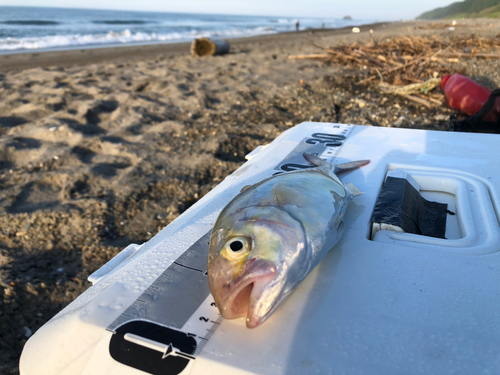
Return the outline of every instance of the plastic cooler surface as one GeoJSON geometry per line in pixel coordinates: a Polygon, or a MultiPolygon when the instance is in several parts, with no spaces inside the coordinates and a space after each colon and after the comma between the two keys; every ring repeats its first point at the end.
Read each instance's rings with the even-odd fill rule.
{"type": "Polygon", "coordinates": [[[27,342],[21,358],[21,375],[69,374],[334,374],[500,374],[500,244],[499,213],[500,165],[498,161],[500,135],[443,132],[306,122],[283,133],[273,142],[250,153],[247,162],[172,223],[142,246],[130,246],[90,278],[94,285],[38,330],[27,342]],[[173,298],[161,302],[151,290],[162,278],[166,269],[173,275],[179,270],[179,285],[187,262],[198,262],[201,271],[206,270],[206,260],[195,258],[197,246],[202,248],[219,213],[242,188],[282,171],[293,170],[307,163],[300,157],[303,151],[314,152],[336,163],[370,158],[369,165],[341,176],[342,180],[353,184],[363,193],[350,203],[344,219],[345,231],[343,238],[261,327],[247,330],[244,319],[223,320],[211,305],[203,272],[197,273],[198,287],[174,287],[168,294],[173,298]],[[380,190],[388,172],[410,175],[417,183],[423,196],[448,204],[449,211],[446,238],[442,239],[380,230],[372,236],[370,219],[380,190]],[[199,336],[185,335],[186,349],[142,338],[132,330],[122,336],[122,341],[145,347],[142,353],[159,353],[162,360],[168,356],[187,365],[181,369],[152,370],[114,360],[109,351],[130,314],[180,331],[199,332],[206,319],[210,325],[201,347],[199,336]]]}

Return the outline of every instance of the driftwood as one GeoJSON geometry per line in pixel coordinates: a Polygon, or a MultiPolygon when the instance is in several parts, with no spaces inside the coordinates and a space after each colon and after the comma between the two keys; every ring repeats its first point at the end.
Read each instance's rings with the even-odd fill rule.
{"type": "Polygon", "coordinates": [[[192,41],[191,47],[191,54],[196,57],[208,56],[221,55],[228,53],[230,46],[228,42],[224,40],[212,40],[209,38],[199,38],[192,41]]]}
{"type": "Polygon", "coordinates": [[[439,86],[441,82],[441,78],[435,77],[424,82],[411,84],[406,86],[394,85],[390,85],[384,82],[379,84],[380,90],[384,92],[399,95],[409,95],[421,93],[426,93],[439,86]]]}
{"type": "Polygon", "coordinates": [[[449,53],[445,55],[442,56],[448,58],[448,57],[461,58],[474,58],[472,57],[479,58],[483,58],[500,59],[500,54],[495,54],[475,53],[449,53]]]}
{"type": "Polygon", "coordinates": [[[430,109],[432,108],[432,106],[430,102],[425,99],[411,95],[402,95],[402,97],[413,101],[425,106],[426,107],[430,109]]]}
{"type": "Polygon", "coordinates": [[[306,55],[296,55],[288,56],[289,59],[324,59],[328,58],[328,55],[326,54],[310,54],[306,55]]]}
{"type": "Polygon", "coordinates": [[[432,108],[432,103],[439,105],[443,103],[444,96],[441,100],[431,97],[428,93],[440,84],[441,78],[436,76],[424,82],[416,83],[404,86],[387,84],[386,82],[380,82],[378,86],[379,90],[385,93],[402,96],[407,99],[425,106],[428,108],[432,108]]]}
{"type": "Polygon", "coordinates": [[[289,56],[290,59],[314,59],[356,68],[363,68],[369,75],[356,83],[362,84],[379,79],[384,82],[394,85],[406,85],[425,81],[432,77],[436,77],[450,73],[449,62],[458,62],[466,58],[478,58],[491,59],[500,58],[500,39],[496,38],[487,39],[474,36],[455,36],[445,40],[441,40],[436,37],[408,36],[402,36],[391,39],[382,39],[376,40],[371,34],[371,40],[365,43],[356,42],[332,47],[325,47],[312,44],[322,50],[320,54],[289,56]]]}

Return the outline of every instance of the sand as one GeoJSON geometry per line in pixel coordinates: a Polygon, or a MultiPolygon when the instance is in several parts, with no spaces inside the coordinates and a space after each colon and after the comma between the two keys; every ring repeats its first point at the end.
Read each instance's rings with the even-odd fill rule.
{"type": "MultiPolygon", "coordinates": [[[[377,38],[411,34],[448,35],[452,32],[443,27],[419,29],[414,21],[363,26],[360,34],[352,34],[350,29],[309,31],[231,40],[231,51],[228,55],[208,58],[194,58],[189,55],[189,44],[106,48],[0,56],[0,373],[16,374],[22,346],[33,332],[90,286],[87,276],[130,243],[144,243],[242,164],[245,155],[258,145],[268,143],[288,128],[303,121],[343,122],[376,126],[408,127],[447,131],[451,111],[443,105],[429,109],[396,97],[384,97],[374,88],[356,85],[351,75],[362,77],[365,72],[308,60],[291,61],[289,55],[319,52],[310,42],[326,45],[369,39],[369,28],[377,38]]],[[[472,60],[457,66],[450,65],[450,70],[464,68],[470,76],[490,88],[500,87],[499,61],[472,60]]],[[[455,33],[495,36],[500,32],[499,21],[473,20],[456,28],[455,33]]]]}

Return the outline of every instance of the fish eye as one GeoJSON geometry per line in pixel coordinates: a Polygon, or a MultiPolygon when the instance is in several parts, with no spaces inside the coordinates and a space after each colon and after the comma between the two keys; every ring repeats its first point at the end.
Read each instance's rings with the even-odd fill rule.
{"type": "Polygon", "coordinates": [[[241,258],[247,255],[250,251],[250,243],[247,238],[241,237],[237,237],[230,240],[226,243],[224,252],[225,256],[229,259],[236,260],[241,258]]]}
{"type": "Polygon", "coordinates": [[[233,240],[235,241],[231,242],[229,246],[232,251],[235,252],[236,252],[242,249],[243,247],[243,243],[239,240],[233,240]]]}

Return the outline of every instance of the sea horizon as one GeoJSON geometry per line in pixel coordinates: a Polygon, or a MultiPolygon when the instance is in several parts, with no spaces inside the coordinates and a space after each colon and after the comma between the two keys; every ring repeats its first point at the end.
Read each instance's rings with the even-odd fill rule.
{"type": "Polygon", "coordinates": [[[160,12],[69,8],[10,6],[0,6],[0,54],[8,54],[54,50],[65,50],[138,45],[189,42],[196,38],[205,37],[227,39],[295,31],[297,20],[300,24],[300,30],[325,28],[332,29],[372,23],[377,20],[355,19],[334,18],[267,16],[255,16],[201,13],[160,12]]]}

